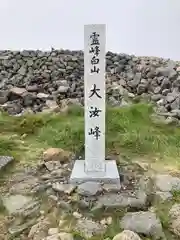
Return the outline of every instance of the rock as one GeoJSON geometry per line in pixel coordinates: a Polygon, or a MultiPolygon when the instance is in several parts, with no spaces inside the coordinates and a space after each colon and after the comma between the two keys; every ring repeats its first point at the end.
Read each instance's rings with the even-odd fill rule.
{"type": "Polygon", "coordinates": [[[113,240],[141,240],[141,239],[135,232],[128,230],[124,230],[124,231],[120,233],[115,236],[114,236],[113,240]]]}
{"type": "Polygon", "coordinates": [[[109,192],[119,192],[121,188],[121,185],[119,184],[105,184],[102,186],[104,191],[109,192]]]}
{"type": "Polygon", "coordinates": [[[59,232],[58,228],[50,228],[48,231],[48,235],[52,236],[53,235],[60,233],[59,232]]]}
{"type": "Polygon", "coordinates": [[[69,161],[70,159],[70,155],[72,155],[68,152],[60,148],[50,148],[46,150],[43,154],[43,159],[45,162],[50,161],[58,161],[62,163],[65,163],[69,161]]]}
{"type": "Polygon", "coordinates": [[[77,212],[73,212],[73,216],[77,219],[78,219],[82,218],[82,214],[81,214],[77,212]]]}
{"type": "Polygon", "coordinates": [[[47,235],[48,228],[50,227],[50,223],[48,219],[46,218],[44,219],[39,221],[39,222],[32,226],[28,235],[28,238],[33,240],[37,240],[45,238],[47,235]]]}
{"type": "Polygon", "coordinates": [[[131,212],[127,213],[126,213],[124,217],[120,220],[120,225],[122,229],[129,230],[133,231],[139,234],[142,234],[148,237],[153,237],[153,239],[161,239],[165,237],[160,220],[157,217],[155,213],[151,212],[135,212],[129,213],[131,212]]]}
{"type": "Polygon", "coordinates": [[[177,204],[177,203],[173,205],[169,212],[169,228],[176,236],[180,237],[180,204],[177,204]]]}
{"type": "Polygon", "coordinates": [[[6,166],[6,165],[10,163],[15,159],[13,157],[9,156],[0,156],[0,170],[6,166]]]}
{"type": "Polygon", "coordinates": [[[74,239],[72,235],[73,234],[62,232],[58,234],[60,240],[73,240],[74,239]]]}
{"type": "Polygon", "coordinates": [[[174,204],[171,208],[169,212],[169,216],[171,220],[175,219],[180,218],[180,204],[176,204],[178,203],[174,204]]]}
{"type": "Polygon", "coordinates": [[[8,200],[8,198],[3,199],[4,206],[5,206],[10,214],[14,215],[18,215],[24,217],[32,217],[39,216],[40,214],[39,209],[40,211],[40,206],[39,201],[32,199],[26,199],[25,195],[24,197],[19,195],[14,195],[16,196],[10,196],[8,200]],[[22,200],[21,204],[17,202],[19,200],[17,199],[22,200]]]}
{"type": "Polygon", "coordinates": [[[56,235],[49,236],[45,238],[41,239],[44,240],[59,240],[60,238],[59,239],[59,234],[54,234],[56,235]]]}
{"type": "Polygon", "coordinates": [[[0,91],[0,104],[4,104],[8,101],[8,97],[9,93],[8,91],[0,91]]]}
{"type": "Polygon", "coordinates": [[[56,102],[57,101],[51,100],[46,100],[46,104],[48,108],[49,109],[54,112],[59,112],[60,110],[60,108],[56,102]]]}
{"type": "Polygon", "coordinates": [[[44,100],[49,98],[49,94],[42,93],[38,93],[37,96],[37,98],[41,99],[45,99],[44,100]]]}
{"type": "Polygon", "coordinates": [[[168,77],[170,79],[174,77],[174,75],[175,77],[177,73],[176,72],[173,68],[169,67],[159,67],[161,68],[157,68],[157,73],[165,77],[168,77]]]}
{"type": "MultiPolygon", "coordinates": [[[[9,227],[8,231],[11,235],[11,237],[15,236],[13,237],[17,236],[29,228],[33,225],[35,224],[35,219],[30,219],[30,220],[22,224],[16,225],[9,227]]],[[[33,240],[35,240],[34,238],[33,240]]]]}
{"type": "Polygon", "coordinates": [[[18,97],[24,96],[22,95],[28,91],[24,88],[21,88],[15,87],[10,89],[10,93],[11,95],[20,96],[18,97]]]}
{"type": "Polygon", "coordinates": [[[147,197],[146,193],[142,191],[139,191],[132,195],[122,194],[112,194],[114,193],[104,195],[98,197],[97,206],[103,206],[106,208],[121,208],[123,209],[128,207],[129,208],[144,209],[146,206],[147,201],[147,197]]]}
{"type": "Polygon", "coordinates": [[[65,93],[69,90],[69,86],[59,86],[58,91],[60,93],[65,93]]]}
{"type": "Polygon", "coordinates": [[[14,214],[18,213],[20,209],[21,209],[28,204],[33,200],[32,197],[28,196],[18,195],[12,195],[2,198],[3,202],[3,204],[9,213],[10,214],[14,214]]]}
{"type": "Polygon", "coordinates": [[[58,161],[47,161],[49,162],[45,162],[44,165],[47,169],[48,170],[51,172],[58,171],[60,170],[59,175],[59,177],[61,177],[63,172],[62,173],[62,169],[59,169],[62,167],[60,162],[58,161]]]}
{"type": "Polygon", "coordinates": [[[180,190],[180,178],[176,177],[172,177],[171,175],[156,175],[154,178],[155,185],[156,189],[163,192],[178,191],[180,190]]]}
{"type": "Polygon", "coordinates": [[[53,190],[58,191],[56,192],[70,194],[75,190],[76,186],[75,185],[67,184],[61,184],[57,182],[52,185],[53,190]]]}
{"type": "Polygon", "coordinates": [[[155,194],[155,198],[158,202],[159,201],[163,202],[168,200],[172,200],[173,196],[170,192],[166,192],[156,191],[155,194]]]}
{"type": "Polygon", "coordinates": [[[180,237],[180,216],[179,218],[172,220],[169,229],[170,227],[170,229],[176,236],[180,237]]]}
{"type": "Polygon", "coordinates": [[[100,235],[104,233],[105,233],[106,229],[106,227],[102,225],[101,224],[88,219],[79,219],[77,222],[76,227],[75,229],[86,238],[90,238],[94,236],[95,235],[100,235]]]}
{"type": "Polygon", "coordinates": [[[38,178],[37,178],[32,175],[26,175],[24,179],[20,179],[17,183],[14,184],[10,187],[9,192],[12,194],[27,194],[35,192],[37,192],[36,186],[37,187],[39,183],[39,182],[38,178]]]}
{"type": "Polygon", "coordinates": [[[86,182],[81,184],[80,184],[77,189],[78,194],[82,195],[83,196],[93,196],[97,194],[98,193],[102,192],[102,188],[100,183],[96,182],[86,182]]]}

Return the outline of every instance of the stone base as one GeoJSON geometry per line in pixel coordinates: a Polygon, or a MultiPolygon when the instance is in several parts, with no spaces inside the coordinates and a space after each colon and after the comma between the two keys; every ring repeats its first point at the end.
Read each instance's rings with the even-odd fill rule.
{"type": "Polygon", "coordinates": [[[85,166],[85,161],[83,160],[76,160],[70,177],[70,183],[74,184],[78,184],[89,181],[101,182],[107,184],[116,184],[120,185],[120,178],[116,163],[117,162],[113,160],[105,161],[106,165],[105,170],[106,168],[105,174],[103,173],[96,172],[91,173],[93,172],[86,173],[84,169],[85,169],[84,164],[85,166]]]}

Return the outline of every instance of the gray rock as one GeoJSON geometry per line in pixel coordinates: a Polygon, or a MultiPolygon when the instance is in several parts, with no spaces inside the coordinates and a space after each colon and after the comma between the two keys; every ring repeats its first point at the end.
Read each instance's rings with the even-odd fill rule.
{"type": "Polygon", "coordinates": [[[180,204],[176,204],[178,203],[174,204],[171,208],[169,212],[169,228],[176,236],[180,237],[180,204]]]}
{"type": "Polygon", "coordinates": [[[6,165],[10,163],[15,159],[13,157],[9,156],[0,156],[0,170],[6,166],[6,165]]]}
{"type": "Polygon", "coordinates": [[[55,184],[54,182],[52,186],[53,190],[54,190],[60,193],[70,194],[74,191],[76,187],[75,185],[67,184],[61,184],[57,182],[55,184]]]}
{"type": "Polygon", "coordinates": [[[176,177],[172,177],[171,175],[157,175],[154,177],[154,181],[156,189],[162,192],[179,191],[180,189],[180,179],[176,177]]]}
{"type": "Polygon", "coordinates": [[[28,196],[27,198],[27,196],[19,195],[11,195],[3,198],[3,203],[5,207],[9,213],[10,214],[14,214],[18,212],[19,210],[20,209],[24,207],[24,206],[32,201],[32,197],[28,196]]]}
{"type": "Polygon", "coordinates": [[[128,85],[133,88],[138,87],[136,86],[140,83],[141,77],[141,73],[136,73],[136,76],[135,74],[134,79],[128,82],[128,85]]]}
{"type": "Polygon", "coordinates": [[[120,233],[114,236],[113,240],[141,240],[141,238],[134,232],[129,230],[125,230],[120,233]]]}
{"type": "Polygon", "coordinates": [[[173,196],[170,192],[166,192],[156,191],[155,194],[155,199],[162,202],[169,200],[172,200],[173,196]]]}
{"type": "Polygon", "coordinates": [[[38,93],[37,96],[37,98],[44,99],[48,99],[49,98],[49,94],[42,93],[38,93]]]}
{"type": "Polygon", "coordinates": [[[97,205],[103,206],[107,208],[121,208],[121,209],[129,207],[128,208],[144,209],[146,206],[147,200],[147,196],[145,192],[141,191],[138,191],[132,195],[128,194],[122,194],[124,193],[118,194],[112,194],[114,193],[104,195],[98,197],[97,205]]]}
{"type": "Polygon", "coordinates": [[[69,90],[69,86],[59,86],[58,91],[60,93],[65,93],[69,90]]]}
{"type": "Polygon", "coordinates": [[[0,91],[0,104],[3,104],[7,102],[8,101],[8,97],[9,93],[8,91],[0,91]]]}
{"type": "Polygon", "coordinates": [[[98,193],[102,192],[102,188],[100,183],[96,182],[86,182],[81,184],[80,184],[77,189],[78,194],[82,195],[83,196],[93,196],[97,194],[98,193]]]}
{"type": "Polygon", "coordinates": [[[173,68],[169,67],[159,67],[161,68],[157,68],[157,73],[165,77],[168,77],[170,79],[174,77],[174,75],[175,77],[177,73],[173,68]]]}
{"type": "Polygon", "coordinates": [[[31,228],[29,232],[28,237],[30,239],[36,240],[45,238],[47,235],[47,231],[51,224],[50,223],[48,219],[46,218],[44,219],[43,219],[39,221],[34,225],[31,228]]]}
{"type": "Polygon", "coordinates": [[[121,219],[120,224],[121,228],[126,230],[130,230],[140,234],[142,234],[148,237],[153,237],[153,239],[164,239],[165,237],[160,220],[157,217],[155,213],[149,212],[134,212],[132,213],[126,213],[124,217],[121,219]]]}
{"type": "Polygon", "coordinates": [[[10,215],[11,214],[16,215],[20,215],[26,217],[28,217],[34,215],[38,215],[39,213],[39,208],[40,206],[38,201],[34,201],[30,196],[16,195],[9,195],[11,196],[6,196],[2,198],[4,207],[6,208],[10,215]]]}
{"type": "Polygon", "coordinates": [[[177,219],[180,218],[180,204],[176,203],[171,207],[171,208],[169,212],[169,216],[171,220],[177,219]]]}
{"type": "Polygon", "coordinates": [[[79,232],[86,238],[90,238],[94,236],[95,235],[100,235],[104,233],[105,233],[106,229],[105,226],[101,225],[101,224],[88,219],[78,219],[75,229],[77,229],[75,230],[79,232]]]}
{"type": "Polygon", "coordinates": [[[27,175],[27,177],[23,179],[19,180],[10,187],[9,192],[12,194],[28,194],[36,192],[36,188],[39,184],[39,182],[38,178],[35,177],[30,175],[27,175]],[[34,190],[35,188],[35,192],[34,190]]]}
{"type": "Polygon", "coordinates": [[[36,220],[37,219],[31,219],[26,222],[22,224],[16,225],[12,225],[14,226],[9,227],[8,231],[11,235],[12,236],[19,236],[22,232],[26,230],[35,224],[36,220]]]}
{"type": "Polygon", "coordinates": [[[25,93],[26,93],[27,90],[25,88],[21,88],[15,87],[10,89],[10,94],[13,94],[17,96],[21,96],[25,93]]]}

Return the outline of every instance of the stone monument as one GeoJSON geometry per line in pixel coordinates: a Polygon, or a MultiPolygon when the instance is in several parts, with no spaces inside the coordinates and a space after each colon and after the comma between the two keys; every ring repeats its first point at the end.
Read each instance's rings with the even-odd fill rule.
{"type": "Polygon", "coordinates": [[[85,25],[84,28],[84,96],[85,102],[84,106],[85,116],[85,160],[76,160],[70,179],[70,183],[80,183],[88,181],[100,181],[105,183],[109,183],[120,184],[120,180],[118,171],[116,161],[113,160],[109,161],[105,160],[105,111],[106,107],[105,98],[105,57],[106,51],[105,47],[106,41],[106,26],[103,24],[97,24],[93,25],[85,25]]]}

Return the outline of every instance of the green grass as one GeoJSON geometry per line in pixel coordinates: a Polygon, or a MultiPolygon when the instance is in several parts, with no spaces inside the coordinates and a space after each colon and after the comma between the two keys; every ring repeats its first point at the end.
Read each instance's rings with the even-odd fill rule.
{"type": "MultiPolygon", "coordinates": [[[[82,153],[84,149],[84,122],[83,109],[79,108],[70,108],[68,113],[58,114],[46,114],[28,115],[20,117],[14,117],[3,114],[0,115],[0,154],[7,154],[24,155],[20,157],[26,162],[30,163],[37,159],[43,150],[49,147],[59,147],[76,153],[80,152],[82,153]]],[[[171,163],[171,162],[179,168],[179,164],[180,150],[179,146],[180,142],[180,129],[176,126],[169,126],[164,124],[158,125],[151,121],[152,106],[138,103],[126,108],[113,108],[107,109],[106,124],[106,149],[108,155],[114,154],[118,154],[130,156],[142,156],[148,159],[149,157],[158,159],[161,162],[171,163]]]]}

